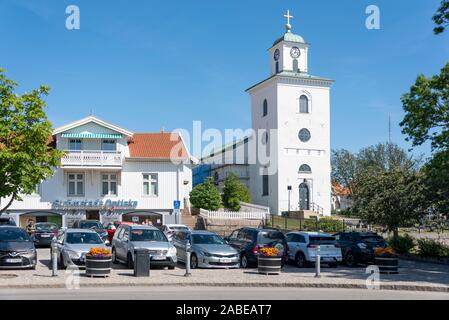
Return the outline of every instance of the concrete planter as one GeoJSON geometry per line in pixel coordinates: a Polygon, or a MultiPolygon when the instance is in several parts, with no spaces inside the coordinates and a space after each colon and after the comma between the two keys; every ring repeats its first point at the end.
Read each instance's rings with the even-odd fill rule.
{"type": "Polygon", "coordinates": [[[258,258],[258,272],[262,274],[280,274],[282,265],[282,257],[276,257],[278,256],[273,257],[265,256],[260,255],[258,258]]]}
{"type": "Polygon", "coordinates": [[[397,256],[376,256],[375,259],[375,263],[379,268],[380,273],[391,274],[395,274],[399,273],[398,270],[399,265],[397,256]]]}

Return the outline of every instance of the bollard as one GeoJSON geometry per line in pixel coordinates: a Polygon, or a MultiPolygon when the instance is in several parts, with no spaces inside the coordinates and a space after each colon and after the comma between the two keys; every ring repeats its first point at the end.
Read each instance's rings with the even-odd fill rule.
{"type": "Polygon", "coordinates": [[[52,277],[57,276],[57,253],[52,243],[52,248],[51,252],[52,258],[52,277]]]}
{"type": "Polygon", "coordinates": [[[316,272],[315,276],[316,278],[320,278],[321,277],[320,272],[320,263],[321,259],[320,252],[320,245],[318,245],[316,251],[316,258],[315,262],[316,272]]]}
{"type": "Polygon", "coordinates": [[[187,242],[186,247],[186,259],[185,263],[186,267],[186,272],[184,276],[186,277],[190,277],[191,276],[190,267],[191,248],[190,242],[187,242]]]}

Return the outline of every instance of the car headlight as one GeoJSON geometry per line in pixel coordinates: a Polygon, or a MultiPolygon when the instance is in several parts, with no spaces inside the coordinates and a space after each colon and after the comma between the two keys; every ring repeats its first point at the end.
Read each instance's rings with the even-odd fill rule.
{"type": "Polygon", "coordinates": [[[200,255],[201,254],[207,257],[211,257],[213,255],[208,252],[200,251],[200,255]]]}
{"type": "Polygon", "coordinates": [[[168,251],[168,255],[171,256],[176,256],[177,253],[177,249],[174,247],[170,247],[170,249],[168,251]]]}
{"type": "Polygon", "coordinates": [[[66,253],[69,258],[74,259],[78,259],[80,257],[80,253],[76,251],[70,250],[66,250],[66,253]]]}

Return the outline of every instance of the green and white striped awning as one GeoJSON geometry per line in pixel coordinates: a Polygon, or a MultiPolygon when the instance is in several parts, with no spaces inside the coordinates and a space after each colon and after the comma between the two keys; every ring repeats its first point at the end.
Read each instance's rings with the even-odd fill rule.
{"type": "Polygon", "coordinates": [[[86,133],[62,133],[61,136],[65,138],[94,138],[113,139],[118,139],[122,138],[122,135],[120,134],[99,133],[88,133],[84,132],[86,133]]]}

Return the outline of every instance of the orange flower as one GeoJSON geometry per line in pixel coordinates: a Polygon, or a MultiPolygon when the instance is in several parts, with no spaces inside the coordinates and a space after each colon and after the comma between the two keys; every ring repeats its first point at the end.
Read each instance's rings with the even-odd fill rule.
{"type": "Polygon", "coordinates": [[[280,251],[279,249],[273,247],[271,248],[263,248],[259,250],[259,253],[264,256],[272,257],[277,256],[280,251]]]}
{"type": "Polygon", "coordinates": [[[394,249],[390,247],[385,247],[387,248],[378,248],[375,250],[375,254],[376,256],[391,255],[396,255],[396,253],[394,249]]]}
{"type": "Polygon", "coordinates": [[[107,249],[101,248],[91,248],[87,256],[95,256],[93,257],[102,256],[111,256],[111,251],[107,249]]]}

